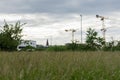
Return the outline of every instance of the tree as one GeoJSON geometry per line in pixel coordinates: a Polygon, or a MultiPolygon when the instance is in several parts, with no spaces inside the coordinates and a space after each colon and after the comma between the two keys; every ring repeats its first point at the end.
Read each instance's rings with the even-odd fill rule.
{"type": "Polygon", "coordinates": [[[86,36],[87,34],[86,38],[86,42],[89,47],[93,49],[100,49],[105,43],[104,39],[100,37],[96,36],[99,34],[93,29],[89,28],[87,31],[87,32],[86,36]]]}
{"type": "Polygon", "coordinates": [[[8,50],[9,51],[16,50],[17,47],[21,39],[22,35],[21,34],[22,30],[21,26],[25,25],[23,24],[21,24],[20,21],[16,22],[15,25],[11,24],[9,24],[5,21],[4,27],[3,25],[1,32],[0,30],[0,49],[3,50],[8,50]]]}

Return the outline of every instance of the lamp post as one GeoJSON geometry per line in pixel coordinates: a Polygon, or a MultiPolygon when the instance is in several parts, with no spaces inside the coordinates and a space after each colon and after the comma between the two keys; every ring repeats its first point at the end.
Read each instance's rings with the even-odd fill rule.
{"type": "Polygon", "coordinates": [[[52,47],[52,41],[53,39],[52,38],[54,37],[50,36],[51,42],[50,41],[52,47]]]}
{"type": "Polygon", "coordinates": [[[82,42],[82,15],[80,15],[81,19],[81,24],[80,22],[81,26],[81,44],[82,42]]]}

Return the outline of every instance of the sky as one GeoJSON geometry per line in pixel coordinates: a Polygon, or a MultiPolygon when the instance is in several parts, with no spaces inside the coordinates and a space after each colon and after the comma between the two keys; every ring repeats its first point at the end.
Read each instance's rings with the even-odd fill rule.
{"type": "Polygon", "coordinates": [[[101,33],[102,23],[100,19],[101,18],[96,18],[96,15],[104,16],[105,18],[105,27],[107,28],[106,35],[106,41],[116,40],[120,40],[120,25],[120,4],[119,6],[120,0],[8,0],[1,0],[0,3],[0,24],[1,26],[4,25],[4,19],[9,23],[14,23],[17,21],[21,21],[21,23],[27,23],[27,24],[23,26],[23,30],[22,34],[24,35],[22,38],[22,39],[27,40],[33,40],[37,41],[37,44],[40,44],[45,45],[48,38],[50,45],[62,45],[66,43],[70,43],[72,35],[71,36],[71,31],[65,32],[66,28],[67,30],[71,29],[75,29],[76,31],[74,35],[75,40],[79,40],[77,41],[81,42],[81,16],[79,15],[82,15],[82,30],[83,34],[82,36],[83,42],[85,42],[86,36],[86,32],[88,28],[92,28],[96,30],[101,38],[102,36],[102,31],[101,33]]]}

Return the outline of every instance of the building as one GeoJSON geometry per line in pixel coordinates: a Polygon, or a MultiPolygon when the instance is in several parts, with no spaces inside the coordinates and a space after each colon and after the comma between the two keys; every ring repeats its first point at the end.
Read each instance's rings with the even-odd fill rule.
{"type": "Polygon", "coordinates": [[[36,41],[30,40],[22,40],[20,44],[17,46],[17,50],[19,51],[24,48],[28,46],[30,46],[36,48],[37,46],[36,41]]]}
{"type": "Polygon", "coordinates": [[[48,38],[46,42],[46,47],[49,47],[49,43],[48,38]]]}

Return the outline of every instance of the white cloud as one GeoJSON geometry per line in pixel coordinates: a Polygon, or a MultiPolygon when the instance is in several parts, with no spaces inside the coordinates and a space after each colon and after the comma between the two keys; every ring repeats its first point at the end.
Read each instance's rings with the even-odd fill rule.
{"type": "MultiPolygon", "coordinates": [[[[51,43],[51,36],[52,38],[52,44],[64,44],[70,42],[71,42],[71,32],[65,32],[65,29],[78,29],[76,33],[75,31],[75,39],[79,40],[80,42],[80,37],[81,33],[80,32],[81,18],[79,14],[68,14],[64,15],[50,14],[36,13],[34,14],[0,14],[1,17],[0,22],[2,26],[3,24],[3,20],[6,19],[6,21],[11,22],[17,22],[15,21],[20,20],[22,22],[27,22],[23,29],[23,35],[26,35],[22,38],[25,39],[29,39],[36,40],[38,44],[42,44],[45,45],[46,41],[47,37],[51,43]]],[[[112,35],[114,38],[115,39],[119,39],[120,35],[119,30],[119,24],[120,24],[118,16],[120,16],[118,13],[120,12],[112,14],[114,13],[104,15],[104,16],[112,18],[108,20],[105,20],[105,23],[106,27],[111,27],[113,28],[108,29],[106,33],[106,36],[108,42],[111,38],[112,35]],[[116,28],[115,28],[112,26],[116,26],[116,28]],[[115,19],[116,19],[118,20],[115,21],[115,19]],[[112,20],[113,18],[114,20],[112,20]]],[[[99,30],[103,27],[100,26],[102,25],[100,19],[96,18],[95,15],[83,15],[83,39],[85,42],[85,36],[87,28],[92,27],[90,28],[94,28],[97,32],[98,31],[100,36],[102,36],[102,32],[99,30]]]]}

